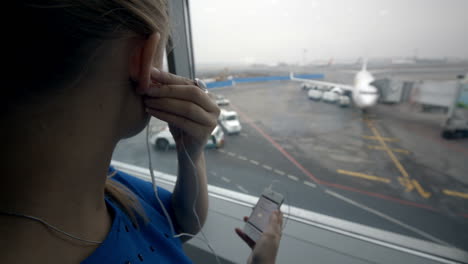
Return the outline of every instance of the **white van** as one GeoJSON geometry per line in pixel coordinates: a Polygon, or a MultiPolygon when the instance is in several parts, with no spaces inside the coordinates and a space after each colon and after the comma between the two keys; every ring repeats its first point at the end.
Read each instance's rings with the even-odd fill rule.
{"type": "Polygon", "coordinates": [[[230,101],[223,96],[221,95],[216,95],[216,96],[215,100],[217,105],[220,106],[226,106],[230,104],[230,101]]]}
{"type": "Polygon", "coordinates": [[[314,89],[312,89],[308,91],[308,98],[312,100],[317,100],[317,101],[321,100],[323,95],[323,91],[318,90],[314,89]]]}
{"type": "MultiPolygon", "coordinates": [[[[170,131],[168,125],[162,130],[150,137],[150,143],[154,145],[156,149],[161,150],[166,150],[170,148],[174,148],[176,146],[175,141],[170,131]]],[[[205,147],[210,148],[219,148],[223,146],[225,142],[224,133],[220,127],[216,126],[214,130],[212,131],[211,136],[208,140],[205,147]]]]}
{"type": "Polygon", "coordinates": [[[339,94],[337,92],[333,91],[328,91],[324,93],[323,98],[322,100],[326,102],[332,103],[336,103],[339,99],[339,94]]]}
{"type": "Polygon", "coordinates": [[[342,107],[346,107],[350,106],[350,99],[349,97],[345,95],[341,95],[339,98],[338,103],[339,101],[339,106],[342,107]]]}
{"type": "Polygon", "coordinates": [[[239,121],[237,113],[234,111],[229,111],[222,109],[218,119],[219,123],[228,134],[231,134],[240,133],[242,127],[239,121]]]}

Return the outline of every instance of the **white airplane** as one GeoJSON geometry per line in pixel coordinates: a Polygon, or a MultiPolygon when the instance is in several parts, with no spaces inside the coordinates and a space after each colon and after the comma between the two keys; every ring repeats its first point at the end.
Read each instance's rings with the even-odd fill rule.
{"type": "Polygon", "coordinates": [[[294,81],[299,81],[303,82],[303,85],[311,85],[313,89],[322,90],[329,90],[325,93],[335,93],[342,96],[347,91],[351,93],[351,97],[353,101],[355,106],[363,110],[373,106],[376,104],[379,97],[378,89],[371,84],[375,79],[371,73],[367,69],[367,61],[365,60],[360,71],[356,73],[353,85],[342,84],[329,82],[306,79],[296,78],[293,73],[290,73],[290,79],[294,81]]]}

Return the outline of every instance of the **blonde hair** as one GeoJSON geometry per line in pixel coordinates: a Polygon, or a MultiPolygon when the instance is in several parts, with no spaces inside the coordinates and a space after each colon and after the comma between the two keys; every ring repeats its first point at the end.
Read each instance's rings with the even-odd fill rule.
{"type": "MultiPolygon", "coordinates": [[[[0,102],[7,105],[2,114],[11,112],[17,105],[34,103],[57,93],[62,89],[86,67],[87,61],[103,40],[129,37],[137,35],[146,37],[158,31],[161,36],[161,43],[166,43],[169,36],[169,22],[167,6],[167,0],[13,0],[6,9],[14,15],[21,17],[21,21],[13,27],[8,27],[6,34],[7,38],[5,50],[9,53],[4,63],[8,65],[5,80],[7,86],[16,87],[11,89],[7,89],[5,99],[0,102]],[[20,88],[17,84],[19,79],[22,83],[20,88]],[[29,67],[24,67],[25,61],[29,67]],[[40,67],[33,67],[39,63],[40,67]]],[[[122,209],[128,214],[134,224],[138,226],[136,214],[141,215],[145,221],[146,217],[136,196],[127,188],[109,177],[106,181],[105,192],[121,205],[122,209]]],[[[159,55],[163,54],[165,45],[160,45],[159,55]]]]}
{"type": "Polygon", "coordinates": [[[128,188],[116,181],[112,180],[112,177],[116,175],[117,171],[115,171],[107,176],[105,187],[105,193],[112,198],[118,202],[122,209],[129,217],[133,223],[138,227],[137,215],[142,218],[143,222],[146,223],[149,221],[140,203],[134,194],[128,188]]]}

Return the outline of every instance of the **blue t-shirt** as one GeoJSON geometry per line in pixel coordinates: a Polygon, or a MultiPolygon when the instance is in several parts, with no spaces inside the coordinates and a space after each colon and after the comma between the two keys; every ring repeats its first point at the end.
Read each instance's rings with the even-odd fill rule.
{"type": "MultiPolygon", "coordinates": [[[[103,243],[85,260],[82,262],[83,264],[108,263],[114,264],[141,263],[192,263],[190,259],[185,255],[182,248],[182,244],[179,238],[172,238],[169,224],[155,196],[151,183],[134,177],[122,172],[118,171],[112,179],[127,187],[134,193],[139,200],[150,222],[145,225],[139,218],[139,229],[135,228],[130,219],[122,210],[118,203],[106,196],[106,202],[113,215],[113,220],[111,229],[103,243]]],[[[171,193],[164,189],[158,187],[158,194],[165,207],[173,220],[174,214],[171,204],[171,193]]],[[[108,172],[112,172],[116,170],[111,167],[108,172]]]]}

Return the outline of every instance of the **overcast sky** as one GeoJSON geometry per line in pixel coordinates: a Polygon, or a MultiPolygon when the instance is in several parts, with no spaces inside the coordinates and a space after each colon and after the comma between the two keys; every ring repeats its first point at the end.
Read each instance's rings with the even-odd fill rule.
{"type": "Polygon", "coordinates": [[[195,54],[196,63],[275,63],[281,61],[291,63],[306,61],[336,59],[349,59],[364,56],[374,57],[413,56],[416,52],[420,57],[427,56],[435,57],[452,56],[468,58],[468,0],[325,0],[321,1],[309,0],[190,0],[195,54]]]}

